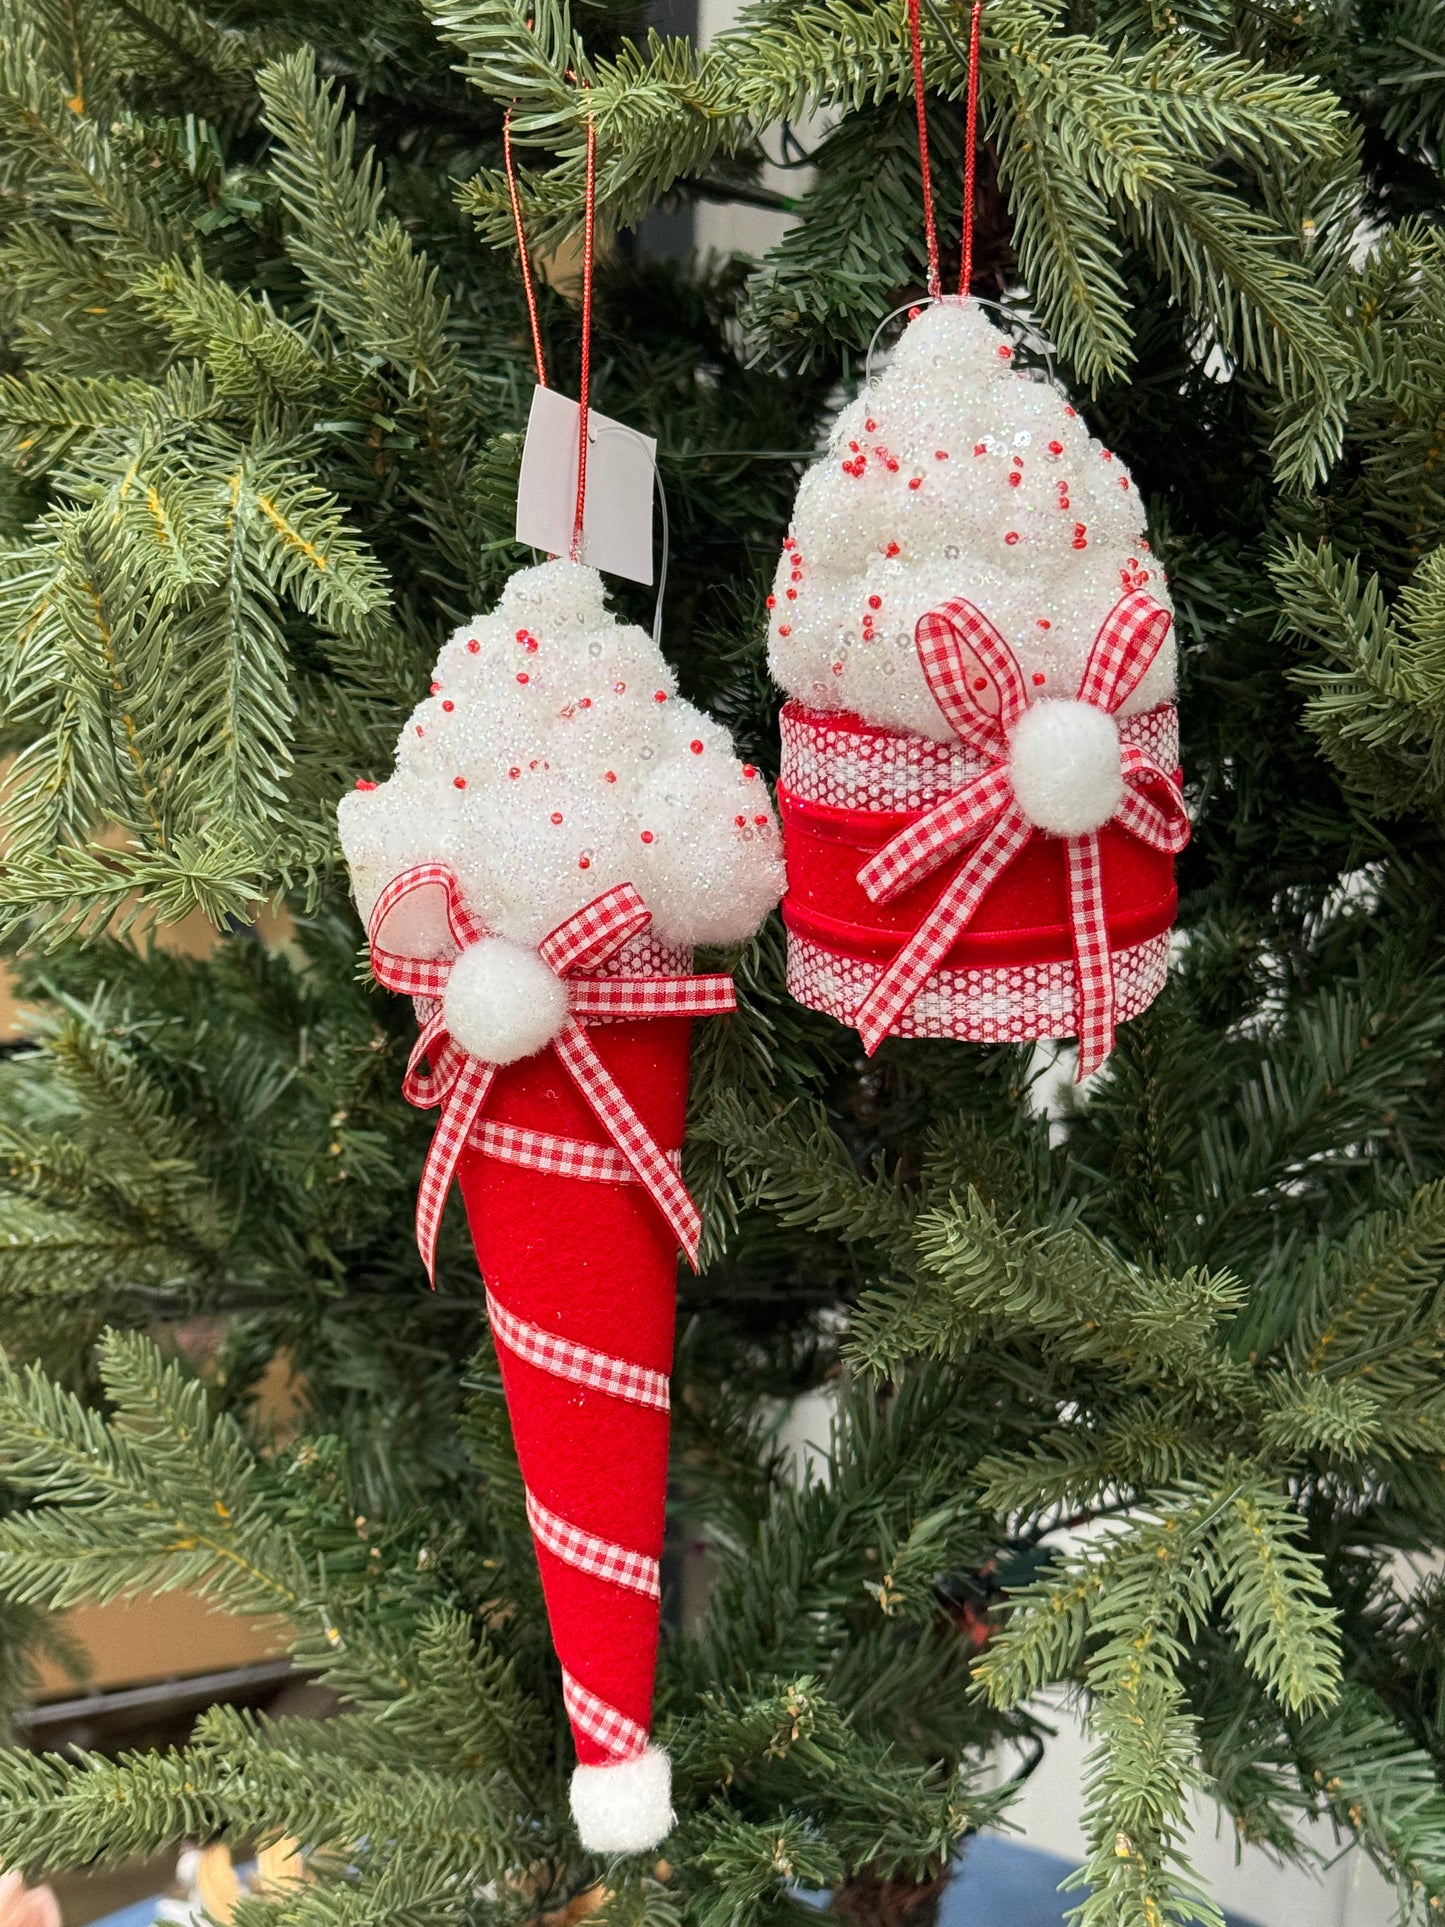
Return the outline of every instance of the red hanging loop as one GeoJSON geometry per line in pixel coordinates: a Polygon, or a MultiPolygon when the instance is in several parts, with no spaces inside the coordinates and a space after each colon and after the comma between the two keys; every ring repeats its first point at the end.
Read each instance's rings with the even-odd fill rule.
{"type": "Polygon", "coordinates": [[[538,385],[546,389],[548,384],[538,310],[529,251],[526,242],[518,187],[512,155],[511,124],[513,108],[509,106],[504,117],[503,130],[504,161],[531,330],[538,385]]]}
{"type": "Polygon", "coordinates": [[[589,114],[587,125],[586,176],[583,248],[582,331],[579,407],[578,482],[571,557],[575,563],[580,560],[583,539],[588,443],[591,333],[595,211],[595,174],[596,142],[595,123],[589,114]]]}
{"type": "Polygon", "coordinates": [[[929,148],[920,20],[920,0],[907,0],[921,171],[928,263],[928,291],[930,298],[937,299],[942,291],[929,148]]]}
{"type": "MultiPolygon", "coordinates": [[[[983,0],[973,0],[970,25],[968,86],[967,93],[964,197],[962,215],[962,249],[959,294],[966,297],[970,293],[972,277],[976,162],[980,23],[983,0]]],[[[917,0],[910,0],[910,4],[916,7],[917,0]]]]}

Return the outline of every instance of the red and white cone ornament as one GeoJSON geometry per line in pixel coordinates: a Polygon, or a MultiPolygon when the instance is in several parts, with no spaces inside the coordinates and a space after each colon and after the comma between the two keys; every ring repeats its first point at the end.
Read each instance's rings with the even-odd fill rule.
{"type": "Polygon", "coordinates": [[[440,1112],[417,1200],[417,1240],[430,1273],[441,1213],[454,1176],[459,1181],[483,1277],[578,1760],[571,1801],[582,1842],[596,1852],[641,1852],[658,1845],[672,1826],[668,1758],[649,1738],[658,1631],[677,1248],[695,1262],[701,1223],[679,1174],[691,1019],[734,1007],[729,979],[691,974],[693,945],[749,935],[781,893],[779,838],[761,779],[734,759],[726,733],[681,698],[652,639],[608,615],[595,571],[558,560],[514,576],[493,613],[462,627],[441,652],[430,694],[407,723],[389,782],[360,786],[340,805],[341,834],[379,981],[416,999],[421,1030],[407,1071],[406,1096],[440,1112]]]}
{"type": "Polygon", "coordinates": [[[1077,1036],[1081,1078],[1107,1058],[1116,1024],[1140,1013],[1162,989],[1176,904],[1172,859],[1189,837],[1179,781],[1172,610],[1129,473],[1052,386],[1015,368],[1013,347],[972,300],[943,297],[913,318],[887,368],[840,417],[828,452],[804,476],[771,598],[770,665],[791,699],[783,708],[780,804],[787,853],[789,988],[800,1001],[857,1027],[870,1053],[890,1034],[1006,1042],[1077,1036]]]}

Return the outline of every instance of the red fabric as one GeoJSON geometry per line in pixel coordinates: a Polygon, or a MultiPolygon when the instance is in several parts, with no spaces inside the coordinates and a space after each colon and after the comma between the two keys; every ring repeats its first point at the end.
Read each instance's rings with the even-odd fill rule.
{"type": "MultiPolygon", "coordinates": [[[[834,951],[878,961],[890,958],[923,919],[967,859],[966,850],[890,903],[873,904],[858,881],[858,869],[922,811],[891,814],[834,810],[802,803],[780,788],[778,795],[789,882],[782,913],[787,924],[834,951]]],[[[1024,850],[996,880],[944,960],[949,969],[1061,960],[1073,956],[1065,841],[1035,832],[1024,850]]],[[[1164,932],[1174,921],[1176,902],[1172,859],[1110,822],[1098,831],[1105,910],[1112,947],[1117,950],[1164,932]]]]}
{"type": "MultiPolygon", "coordinates": [[[[664,1373],[671,1371],[677,1254],[673,1232],[642,1185],[585,1182],[502,1161],[470,1146],[457,1169],[476,1252],[490,1294],[510,1312],[545,1332],[664,1373]]],[[[536,1500],[583,1532],[651,1559],[661,1557],[669,1438],[667,1413],[539,1369],[501,1342],[497,1348],[523,1480],[536,1500]]],[[[539,1545],[538,1556],[555,1648],[566,1672],[645,1731],[649,1726],[659,1618],[657,1599],[586,1572],[539,1545]]],[[[661,1147],[681,1147],[685,1117],[690,1019],[665,1017],[590,1026],[588,1037],[661,1147]]],[[[550,1049],[496,1073],[487,1114],[498,1121],[595,1142],[605,1142],[597,1120],[550,1049]]],[[[597,1766],[617,1757],[573,1724],[578,1760],[597,1766]]]]}

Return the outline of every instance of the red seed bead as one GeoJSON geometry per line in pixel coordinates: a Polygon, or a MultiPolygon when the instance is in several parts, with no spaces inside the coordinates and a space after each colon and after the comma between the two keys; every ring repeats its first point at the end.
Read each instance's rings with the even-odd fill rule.
{"type": "Polygon", "coordinates": [[[780,625],[778,633],[780,637],[785,638],[791,634],[791,628],[787,625],[780,625]]]}
{"type": "Polygon", "coordinates": [[[1015,469],[1022,469],[1024,465],[1024,461],[1022,456],[1016,455],[1012,459],[1012,464],[1015,469]]]}
{"type": "Polygon", "coordinates": [[[1005,543],[1011,546],[1017,544],[1020,538],[1016,531],[1008,531],[1004,537],[1005,543]]]}
{"type": "Polygon", "coordinates": [[[881,596],[874,594],[869,596],[868,601],[869,607],[874,610],[881,609],[881,596]]]}
{"type": "Polygon", "coordinates": [[[790,586],[785,592],[786,600],[793,601],[797,599],[797,590],[790,586]]]}
{"type": "Polygon", "coordinates": [[[870,433],[875,432],[877,428],[877,421],[871,417],[865,420],[865,431],[870,433]]]}
{"type": "Polygon", "coordinates": [[[1080,523],[1074,525],[1074,533],[1076,537],[1084,537],[1087,532],[1087,525],[1080,523]]]}
{"type": "Polygon", "coordinates": [[[579,706],[583,709],[589,709],[592,705],[592,699],[589,697],[582,697],[579,702],[579,706]]]}
{"type": "Polygon", "coordinates": [[[470,639],[467,644],[467,649],[469,653],[475,654],[480,652],[481,645],[479,640],[475,639],[470,639]]]}
{"type": "Polygon", "coordinates": [[[416,733],[418,737],[424,736],[424,727],[419,725],[416,728],[416,733]]]}
{"type": "Polygon", "coordinates": [[[1088,543],[1086,538],[1076,537],[1071,544],[1072,548],[1076,550],[1082,550],[1087,548],[1088,543]]]}
{"type": "Polygon", "coordinates": [[[1033,685],[1037,687],[1043,685],[1046,679],[1043,672],[1034,672],[1032,676],[1033,685]]]}
{"type": "Polygon", "coordinates": [[[508,772],[509,778],[514,779],[519,778],[521,772],[519,766],[511,766],[508,772]]]}
{"type": "Polygon", "coordinates": [[[886,467],[890,473],[898,472],[900,465],[896,458],[888,457],[885,462],[886,467]]]}
{"type": "Polygon", "coordinates": [[[753,820],[755,825],[762,826],[766,824],[768,820],[767,815],[761,813],[754,816],[753,820]]]}
{"type": "Polygon", "coordinates": [[[640,840],[645,844],[651,844],[654,840],[654,833],[649,830],[645,830],[640,833],[640,840]]]}
{"type": "Polygon", "coordinates": [[[849,442],[849,450],[855,454],[860,453],[860,445],[855,439],[849,442]]]}
{"type": "Polygon", "coordinates": [[[1048,445],[1048,450],[1050,454],[1057,456],[1062,454],[1064,445],[1056,440],[1051,440],[1048,445]]]}
{"type": "Polygon", "coordinates": [[[1122,489],[1127,491],[1129,487],[1129,480],[1127,476],[1121,476],[1119,484],[1122,489]]]}
{"type": "Polygon", "coordinates": [[[796,545],[796,539],[790,535],[783,539],[782,547],[786,550],[792,550],[796,545]]]}
{"type": "Polygon", "coordinates": [[[444,699],[441,705],[442,710],[446,713],[452,713],[455,707],[454,702],[449,699],[444,699]]]}
{"type": "Polygon", "coordinates": [[[1101,450],[1102,459],[1107,462],[1111,462],[1113,458],[1112,452],[1107,449],[1101,450]]]}
{"type": "Polygon", "coordinates": [[[704,749],[704,743],[699,739],[693,739],[689,746],[692,753],[699,755],[703,753],[704,749]]]}
{"type": "Polygon", "coordinates": [[[939,461],[944,461],[949,459],[949,452],[945,450],[940,449],[935,451],[935,459],[939,461]]]}
{"type": "Polygon", "coordinates": [[[745,779],[751,780],[755,778],[757,773],[756,767],[750,764],[745,764],[742,768],[742,773],[745,779]]]}
{"type": "Polygon", "coordinates": [[[518,672],[516,675],[516,680],[519,685],[529,685],[530,679],[528,672],[518,672]]]}
{"type": "Polygon", "coordinates": [[[918,306],[909,307],[908,314],[908,319],[911,321],[916,320],[922,311],[918,306]]]}
{"type": "Polygon", "coordinates": [[[605,772],[605,780],[609,783],[614,783],[618,780],[615,772],[609,770],[605,772]]]}
{"type": "Polygon", "coordinates": [[[1064,411],[1067,418],[1074,419],[1077,415],[1076,409],[1070,405],[1066,405],[1064,411]]]}
{"type": "Polygon", "coordinates": [[[908,484],[909,490],[916,491],[922,487],[922,479],[919,475],[910,479],[908,484]]]}
{"type": "Polygon", "coordinates": [[[896,557],[900,552],[900,545],[895,541],[891,541],[886,545],[885,554],[888,558],[896,557]]]}
{"type": "Polygon", "coordinates": [[[1063,496],[1060,500],[1059,505],[1060,509],[1066,511],[1071,507],[1070,500],[1067,496],[1063,496]]]}
{"type": "Polygon", "coordinates": [[[453,780],[455,789],[464,790],[467,786],[467,780],[464,776],[458,775],[453,780]]]}
{"type": "Polygon", "coordinates": [[[434,695],[439,694],[443,686],[441,683],[434,681],[430,684],[430,693],[434,695]]]}
{"type": "Polygon", "coordinates": [[[658,703],[665,703],[668,698],[666,691],[662,690],[654,691],[654,701],[658,703]]]}
{"type": "Polygon", "coordinates": [[[745,814],[738,814],[735,818],[735,825],[739,827],[744,827],[747,820],[745,814]]]}
{"type": "Polygon", "coordinates": [[[578,860],[578,868],[585,871],[590,868],[590,858],[585,855],[581,855],[578,860]]]}
{"type": "Polygon", "coordinates": [[[1006,345],[1002,345],[997,350],[997,354],[1000,359],[1008,360],[1012,358],[1013,350],[1006,345]]]}
{"type": "Polygon", "coordinates": [[[1014,471],[1009,474],[1008,479],[1009,485],[1016,488],[1020,486],[1022,478],[1018,472],[1014,471]]]}
{"type": "Polygon", "coordinates": [[[973,452],[975,456],[984,456],[987,452],[987,445],[984,443],[978,443],[974,445],[973,452]]]}
{"type": "Polygon", "coordinates": [[[374,791],[378,786],[374,781],[363,779],[356,779],[355,787],[358,791],[367,792],[374,791]]]}
{"type": "Polygon", "coordinates": [[[984,676],[979,676],[973,679],[972,686],[976,691],[981,691],[986,689],[988,685],[988,679],[984,676]]]}
{"type": "Polygon", "coordinates": [[[765,606],[770,610],[776,606],[776,595],[770,594],[766,597],[765,606]]]}
{"type": "Polygon", "coordinates": [[[1050,619],[1044,618],[1039,618],[1036,627],[1046,631],[1050,629],[1052,625],[1050,619]]]}
{"type": "Polygon", "coordinates": [[[515,634],[515,640],[520,643],[525,642],[528,638],[528,632],[524,629],[519,629],[515,634]]]}
{"type": "Polygon", "coordinates": [[[555,825],[563,823],[563,814],[559,811],[555,811],[551,813],[550,821],[555,825]]]}

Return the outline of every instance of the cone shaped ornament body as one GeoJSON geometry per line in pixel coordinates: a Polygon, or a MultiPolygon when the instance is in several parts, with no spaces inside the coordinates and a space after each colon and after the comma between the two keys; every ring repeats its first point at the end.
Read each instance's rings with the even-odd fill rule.
{"type": "Polygon", "coordinates": [[[771,600],[770,666],[787,693],[779,796],[788,856],[789,987],[800,1000],[856,1026],[870,1051],[890,1034],[1004,1041],[1078,1035],[1080,1076],[1107,1057],[1116,1023],[1140,1012],[1162,988],[1175,905],[1173,858],[1188,836],[1179,782],[1174,650],[1168,594],[1130,476],[1053,387],[1016,370],[1012,345],[971,300],[943,299],[911,321],[889,366],[840,417],[829,451],[804,477],[771,600]]]}
{"type": "Polygon", "coordinates": [[[724,732],[682,700],[650,637],[608,616],[595,571],[556,561],[514,577],[493,613],[461,628],[441,653],[429,697],[405,726],[391,782],[361,787],[341,805],[342,836],[380,981],[416,996],[421,1029],[407,1094],[441,1113],[418,1200],[418,1236],[427,1261],[452,1175],[459,1181],[482,1274],[577,1756],[572,1805],[583,1843],[597,1852],[647,1851],[672,1826],[667,1758],[648,1741],[658,1632],[677,1249],[696,1253],[697,1215],[679,1177],[691,1020],[731,1006],[728,980],[691,974],[693,944],[749,935],[781,891],[778,835],[761,780],[734,760],[724,732]]]}

